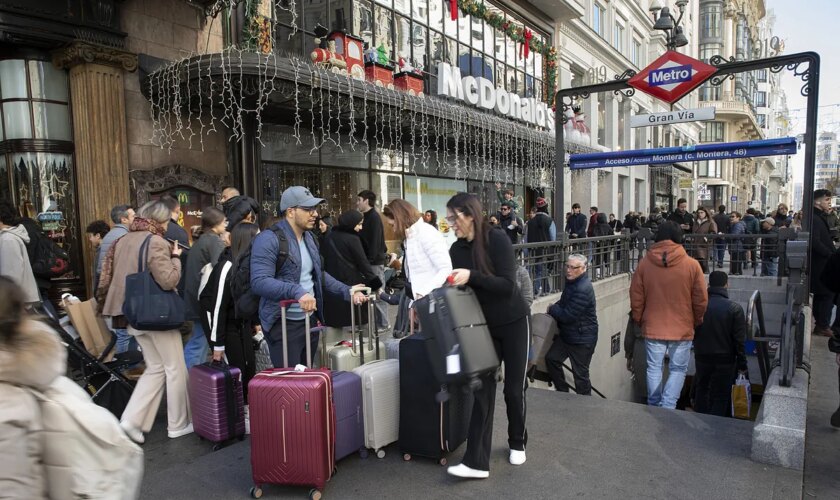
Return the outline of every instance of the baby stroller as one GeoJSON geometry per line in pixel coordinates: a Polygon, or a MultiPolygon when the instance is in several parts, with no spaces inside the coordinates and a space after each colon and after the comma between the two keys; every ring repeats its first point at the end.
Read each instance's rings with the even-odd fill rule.
{"type": "Polygon", "coordinates": [[[45,308],[39,308],[36,312],[42,315],[44,321],[57,332],[61,341],[68,350],[68,377],[77,382],[90,393],[93,401],[112,412],[116,417],[120,418],[134,389],[134,382],[123,375],[122,371],[142,361],[142,353],[136,351],[114,354],[110,361],[105,361],[114,350],[117,338],[112,332],[110,342],[98,358],[91,354],[85,347],[77,335],[73,335],[55,313],[45,308]]]}

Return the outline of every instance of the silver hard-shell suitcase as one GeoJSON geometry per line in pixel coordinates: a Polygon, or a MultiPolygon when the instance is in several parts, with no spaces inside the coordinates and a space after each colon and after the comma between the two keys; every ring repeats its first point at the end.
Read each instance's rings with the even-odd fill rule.
{"type": "Polygon", "coordinates": [[[385,454],[384,447],[397,441],[399,437],[399,421],[400,399],[399,366],[398,360],[390,359],[369,362],[352,370],[362,378],[364,427],[365,431],[365,446],[374,450],[378,458],[383,458],[385,454]]]}
{"type": "Polygon", "coordinates": [[[368,324],[366,328],[362,325],[357,323],[362,314],[357,315],[357,306],[351,303],[351,328],[349,338],[338,344],[330,346],[322,344],[323,352],[328,353],[326,358],[330,369],[336,371],[348,371],[375,359],[380,359],[385,350],[385,345],[377,336],[375,324],[375,296],[371,292],[370,288],[354,288],[353,291],[360,291],[368,296],[368,300],[366,304],[368,308],[368,324]]]}

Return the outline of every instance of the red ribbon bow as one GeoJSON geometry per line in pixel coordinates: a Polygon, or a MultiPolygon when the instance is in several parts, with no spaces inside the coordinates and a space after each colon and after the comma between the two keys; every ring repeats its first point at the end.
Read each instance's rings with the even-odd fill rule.
{"type": "Polygon", "coordinates": [[[520,54],[524,53],[524,57],[526,60],[529,56],[530,50],[530,40],[532,39],[533,35],[532,31],[525,27],[523,34],[525,40],[521,47],[520,54]]]}
{"type": "Polygon", "coordinates": [[[458,19],[458,0],[449,0],[450,10],[451,20],[455,21],[456,20],[458,19]]]}

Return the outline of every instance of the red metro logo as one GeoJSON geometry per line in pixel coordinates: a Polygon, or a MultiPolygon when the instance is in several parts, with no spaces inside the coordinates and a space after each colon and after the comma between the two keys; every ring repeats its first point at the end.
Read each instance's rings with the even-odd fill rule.
{"type": "Polygon", "coordinates": [[[717,68],[690,57],[674,51],[668,51],[628,81],[628,85],[668,103],[673,104],[700,85],[716,72],[717,68]]]}

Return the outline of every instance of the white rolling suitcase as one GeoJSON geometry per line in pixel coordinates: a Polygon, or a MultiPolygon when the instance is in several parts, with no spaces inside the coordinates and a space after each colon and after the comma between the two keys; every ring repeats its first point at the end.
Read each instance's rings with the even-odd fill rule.
{"type": "Polygon", "coordinates": [[[399,379],[399,362],[393,359],[370,362],[354,369],[353,372],[359,375],[362,379],[365,446],[374,450],[378,458],[383,458],[385,454],[384,447],[399,440],[399,432],[400,386],[399,379]]]}

